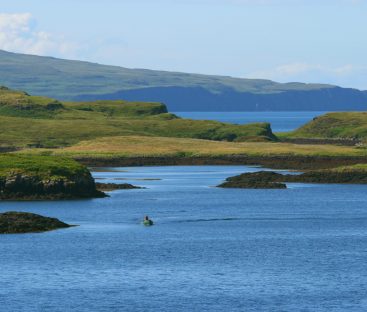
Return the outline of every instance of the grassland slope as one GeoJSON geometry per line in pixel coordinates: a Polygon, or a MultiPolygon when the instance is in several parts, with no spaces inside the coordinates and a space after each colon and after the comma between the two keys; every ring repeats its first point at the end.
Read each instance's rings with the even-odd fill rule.
{"type": "Polygon", "coordinates": [[[260,123],[245,125],[237,125],[212,121],[183,119],[167,112],[166,105],[159,103],[133,102],[124,101],[62,102],[49,98],[31,96],[24,92],[11,90],[3,87],[0,91],[0,146],[29,147],[59,147],[72,145],[87,139],[94,139],[99,137],[129,135],[179,137],[196,138],[212,140],[239,141],[258,141],[277,140],[268,123],[260,123]]]}
{"type": "Polygon", "coordinates": [[[287,134],[284,136],[291,138],[309,138],[316,139],[314,138],[327,139],[356,139],[364,141],[367,139],[367,112],[340,112],[336,113],[329,113],[315,118],[310,122],[293,132],[287,134]]]}

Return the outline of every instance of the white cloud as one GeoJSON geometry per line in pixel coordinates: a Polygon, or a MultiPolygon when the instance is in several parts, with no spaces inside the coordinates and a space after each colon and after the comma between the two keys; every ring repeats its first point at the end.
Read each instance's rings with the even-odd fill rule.
{"type": "Polygon", "coordinates": [[[0,49],[14,52],[44,55],[49,55],[66,57],[74,55],[74,52],[77,47],[74,43],[67,42],[62,36],[54,35],[45,31],[37,29],[35,21],[30,13],[18,13],[10,14],[0,13],[0,49]]]}
{"type": "Polygon", "coordinates": [[[281,82],[290,82],[295,81],[306,82],[323,83],[334,84],[347,87],[356,87],[362,89],[367,89],[367,82],[365,78],[367,75],[367,66],[357,66],[352,64],[348,64],[340,66],[332,67],[319,64],[311,64],[299,62],[297,63],[292,63],[280,65],[270,69],[262,70],[250,73],[246,76],[250,78],[256,78],[269,79],[281,82]]]}

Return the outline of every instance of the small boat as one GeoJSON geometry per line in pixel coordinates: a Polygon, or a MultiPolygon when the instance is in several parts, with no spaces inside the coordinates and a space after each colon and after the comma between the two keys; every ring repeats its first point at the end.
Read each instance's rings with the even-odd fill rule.
{"type": "Polygon", "coordinates": [[[146,216],[145,215],[143,222],[144,225],[147,226],[152,226],[154,224],[152,220],[148,218],[150,217],[146,216]]]}
{"type": "Polygon", "coordinates": [[[152,220],[148,219],[150,220],[144,220],[143,223],[145,226],[152,226],[154,224],[152,220]]]}

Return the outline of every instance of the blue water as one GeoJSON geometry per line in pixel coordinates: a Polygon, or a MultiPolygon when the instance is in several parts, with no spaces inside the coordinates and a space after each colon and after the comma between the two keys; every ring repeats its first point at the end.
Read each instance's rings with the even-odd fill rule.
{"type": "Polygon", "coordinates": [[[153,167],[119,168],[114,172],[99,172],[93,175],[102,181],[119,183],[126,182],[148,187],[140,190],[124,190],[112,192],[110,198],[78,201],[43,202],[0,202],[0,212],[11,210],[27,211],[55,217],[80,226],[41,234],[0,235],[0,300],[2,312],[87,311],[303,311],[367,311],[367,185],[316,185],[290,184],[288,190],[256,190],[222,189],[212,187],[227,177],[259,168],[239,166],[189,166],[184,167],[153,167]],[[152,217],[156,225],[147,229],[139,223],[145,213],[152,217]],[[163,180],[141,180],[146,178],[163,180]]]}
{"type": "Polygon", "coordinates": [[[271,124],[273,132],[285,132],[294,130],[310,121],[317,116],[322,115],[327,112],[319,112],[315,111],[307,112],[290,112],[285,112],[177,112],[176,114],[181,117],[194,119],[215,120],[225,122],[240,124],[244,124],[258,122],[268,122],[271,124]]]}

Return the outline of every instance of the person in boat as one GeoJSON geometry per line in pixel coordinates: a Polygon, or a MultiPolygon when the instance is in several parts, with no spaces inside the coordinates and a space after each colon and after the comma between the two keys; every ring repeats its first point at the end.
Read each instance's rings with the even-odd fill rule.
{"type": "Polygon", "coordinates": [[[153,221],[146,215],[144,218],[143,224],[144,223],[146,225],[153,225],[153,221]]]}

